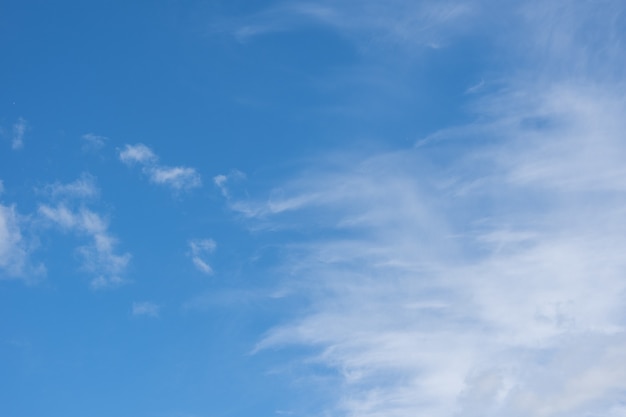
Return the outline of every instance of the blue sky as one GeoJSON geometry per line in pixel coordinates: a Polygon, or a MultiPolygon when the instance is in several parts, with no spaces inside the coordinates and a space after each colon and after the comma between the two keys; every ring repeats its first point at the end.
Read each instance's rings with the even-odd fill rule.
{"type": "Polygon", "coordinates": [[[156,417],[323,416],[331,417],[626,416],[626,164],[626,6],[620,1],[386,1],[67,1],[5,0],[0,6],[0,360],[0,416],[156,417]]]}

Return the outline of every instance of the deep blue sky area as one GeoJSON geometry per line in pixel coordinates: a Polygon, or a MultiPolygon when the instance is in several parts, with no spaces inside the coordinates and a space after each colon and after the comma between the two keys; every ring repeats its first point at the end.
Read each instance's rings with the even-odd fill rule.
{"type": "Polygon", "coordinates": [[[0,417],[367,417],[626,416],[625,228],[626,152],[623,1],[522,1],[503,6],[491,0],[445,1],[309,0],[3,1],[0,9],[0,417]]]}

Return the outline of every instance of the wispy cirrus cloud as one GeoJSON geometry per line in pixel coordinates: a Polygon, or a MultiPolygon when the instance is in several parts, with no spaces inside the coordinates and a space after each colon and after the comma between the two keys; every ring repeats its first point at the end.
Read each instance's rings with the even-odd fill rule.
{"type": "Polygon", "coordinates": [[[48,204],[39,204],[37,214],[44,223],[58,227],[65,232],[72,233],[89,238],[89,243],[79,246],[76,250],[82,260],[81,268],[92,276],[91,285],[92,289],[99,289],[119,286],[125,282],[124,275],[131,258],[129,253],[117,253],[118,240],[109,231],[109,225],[107,219],[95,211],[85,206],[85,200],[98,196],[98,191],[93,177],[84,173],[80,178],[73,182],[64,184],[58,182],[44,186],[43,191],[47,193],[52,201],[48,204]]]}
{"type": "Polygon", "coordinates": [[[267,229],[290,228],[298,237],[283,244],[287,254],[276,269],[285,276],[286,292],[308,296],[310,304],[291,320],[270,330],[254,351],[297,345],[312,348],[314,353],[300,361],[303,372],[313,374],[320,365],[335,372],[337,400],[329,414],[364,417],[463,416],[559,416],[622,415],[626,376],[626,318],[625,298],[626,198],[625,141],[625,85],[616,74],[623,74],[624,45],[616,34],[623,36],[624,5],[611,0],[598,12],[592,4],[530,1],[515,9],[518,19],[500,35],[510,43],[501,55],[521,65],[500,75],[500,91],[481,91],[472,106],[476,121],[439,132],[418,147],[360,157],[335,158],[332,165],[327,160],[273,189],[264,201],[229,201],[230,207],[251,219],[271,224],[267,229]]]}
{"type": "Polygon", "coordinates": [[[148,147],[142,144],[130,145],[127,144],[119,153],[120,161],[128,165],[140,165],[145,175],[154,183],[168,186],[176,191],[188,190],[194,188],[200,187],[202,183],[201,177],[194,167],[170,167],[159,164],[157,155],[148,147]]]}
{"type": "MultiPolygon", "coordinates": [[[[258,209],[265,214],[263,221],[304,231],[314,227],[320,237],[285,245],[289,254],[281,268],[292,293],[312,294],[309,311],[289,324],[273,328],[256,349],[302,344],[316,348],[318,353],[307,360],[336,370],[341,381],[337,409],[344,415],[405,417],[424,414],[433,416],[578,415],[593,411],[602,414],[619,405],[616,393],[624,389],[623,347],[626,342],[623,301],[626,285],[621,278],[626,268],[622,253],[626,243],[622,218],[626,205],[619,188],[594,189],[587,186],[597,173],[586,170],[579,157],[564,157],[556,170],[533,170],[533,181],[518,182],[518,174],[539,155],[531,142],[521,151],[515,141],[497,146],[488,179],[467,194],[457,192],[476,176],[469,175],[452,186],[444,180],[450,173],[414,170],[424,162],[416,149],[372,157],[353,167],[344,167],[300,179],[283,187],[285,203],[284,210],[258,209]],[[579,180],[560,185],[565,170],[579,180]],[[495,156],[517,155],[506,163],[495,156]],[[316,219],[315,227],[306,219],[316,219]]],[[[612,163],[602,159],[595,161],[609,172],[621,169],[617,159],[612,163]]],[[[544,140],[549,140],[555,132],[544,132],[544,140]]]]}
{"type": "Polygon", "coordinates": [[[88,199],[98,197],[100,192],[96,184],[95,178],[91,175],[87,173],[83,173],[77,180],[67,183],[56,182],[46,185],[38,191],[55,199],[88,199]]]}
{"type": "MultiPolygon", "coordinates": [[[[0,202],[0,279],[22,279],[28,283],[34,282],[46,274],[46,270],[43,264],[34,264],[30,258],[36,246],[36,238],[29,236],[28,232],[31,225],[31,220],[30,216],[19,213],[15,204],[6,205],[0,202]]],[[[0,179],[0,198],[5,191],[4,182],[0,179]]]]}
{"type": "Polygon", "coordinates": [[[95,133],[88,133],[81,136],[81,139],[83,143],[82,148],[83,152],[96,152],[101,150],[105,145],[108,140],[108,138],[104,136],[93,134],[95,133]]]}
{"type": "Polygon", "coordinates": [[[29,127],[27,121],[23,118],[20,117],[14,124],[12,130],[12,149],[17,150],[21,149],[24,145],[24,138],[25,134],[29,127]]]}
{"type": "Polygon", "coordinates": [[[474,14],[476,9],[480,9],[483,2],[451,1],[432,2],[428,1],[412,2],[394,0],[385,2],[367,1],[356,2],[348,0],[336,1],[319,0],[315,1],[277,2],[267,9],[255,15],[226,23],[215,24],[213,29],[228,31],[241,41],[246,41],[254,37],[270,33],[296,30],[306,25],[319,24],[329,27],[357,43],[362,47],[371,47],[373,43],[384,44],[391,43],[412,46],[423,46],[435,48],[446,42],[449,35],[463,30],[474,14]]]}
{"type": "Polygon", "coordinates": [[[141,316],[155,318],[159,318],[160,309],[160,305],[147,301],[142,302],[133,302],[132,307],[132,312],[133,316],[141,316]]]}
{"type": "Polygon", "coordinates": [[[44,275],[46,271],[44,265],[33,265],[29,259],[33,245],[24,237],[23,230],[27,221],[27,217],[19,214],[14,204],[9,206],[0,204],[0,279],[20,278],[30,282],[44,275]]]}
{"type": "Polygon", "coordinates": [[[217,245],[215,241],[211,239],[193,239],[188,242],[189,250],[189,254],[195,267],[201,272],[208,275],[213,274],[213,270],[206,258],[213,253],[217,245]]]}

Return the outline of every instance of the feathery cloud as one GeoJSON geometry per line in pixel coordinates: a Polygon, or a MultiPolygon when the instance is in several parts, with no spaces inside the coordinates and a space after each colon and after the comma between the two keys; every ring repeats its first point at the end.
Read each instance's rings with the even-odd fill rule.
{"type": "Polygon", "coordinates": [[[91,175],[83,174],[80,178],[73,182],[65,184],[57,182],[48,185],[42,189],[52,200],[50,204],[39,204],[37,214],[44,223],[56,226],[65,232],[87,237],[89,241],[86,245],[79,246],[76,250],[82,260],[81,268],[92,276],[91,287],[97,289],[119,286],[125,282],[123,277],[131,258],[129,253],[119,254],[116,249],[118,241],[109,231],[108,221],[100,214],[84,206],[85,199],[97,197],[98,191],[95,180],[91,175]]]}
{"type": "Polygon", "coordinates": [[[81,136],[81,139],[83,142],[82,150],[85,152],[96,152],[102,149],[105,145],[109,138],[91,133],[88,133],[81,136]]]}
{"type": "Polygon", "coordinates": [[[66,203],[59,203],[53,206],[41,204],[38,209],[38,214],[45,220],[67,232],[71,232],[88,237],[90,241],[88,244],[78,247],[77,251],[83,260],[82,269],[92,275],[91,286],[95,289],[118,286],[124,282],[123,276],[131,257],[129,253],[120,254],[116,253],[117,239],[108,232],[108,222],[97,213],[84,207],[75,209],[67,206],[66,203]]]}
{"type": "Polygon", "coordinates": [[[128,165],[138,164],[142,166],[143,173],[154,183],[168,186],[177,191],[186,190],[202,186],[202,180],[195,168],[189,167],[169,167],[158,164],[159,159],[156,155],[150,148],[143,144],[131,145],[127,144],[119,153],[119,157],[122,162],[128,165]]]}
{"type": "Polygon", "coordinates": [[[132,314],[135,316],[143,316],[155,318],[159,317],[160,306],[152,302],[144,301],[146,302],[133,302],[132,307],[132,314]]]}
{"type": "Polygon", "coordinates": [[[95,198],[99,196],[99,190],[96,184],[95,178],[91,175],[87,173],[83,173],[77,180],[69,183],[61,183],[57,181],[42,188],[40,191],[54,199],[80,199],[95,198]]]}
{"type": "Polygon", "coordinates": [[[200,177],[194,168],[186,167],[155,167],[149,170],[149,174],[152,182],[159,184],[167,185],[177,190],[200,187],[202,183],[200,177]]]}
{"type": "Polygon", "coordinates": [[[211,239],[193,239],[188,242],[190,252],[189,254],[195,267],[201,272],[209,275],[213,273],[213,270],[207,260],[206,257],[213,253],[216,247],[215,241],[211,239]]]}
{"type": "Polygon", "coordinates": [[[308,25],[321,24],[333,29],[343,36],[355,42],[359,47],[370,48],[375,44],[383,45],[389,43],[411,47],[418,46],[432,48],[437,48],[446,43],[452,34],[463,32],[486,1],[435,1],[412,2],[401,0],[392,0],[383,3],[371,0],[358,2],[347,0],[334,1],[318,0],[305,2],[301,1],[277,3],[269,8],[249,17],[235,21],[217,23],[213,25],[214,30],[232,33],[241,43],[268,33],[293,31],[308,25]]]}
{"type": "Polygon", "coordinates": [[[14,277],[22,275],[27,255],[27,251],[22,236],[19,223],[19,218],[14,206],[5,206],[0,203],[0,270],[3,270],[6,274],[1,274],[0,277],[14,277]]]}
{"type": "Polygon", "coordinates": [[[335,370],[338,396],[333,414],[364,417],[455,416],[556,416],[621,415],[626,373],[624,348],[626,341],[626,309],[624,305],[626,261],[622,253],[626,247],[625,142],[626,85],[615,75],[625,72],[623,43],[615,38],[617,20],[608,17],[625,13],[623,3],[609,1],[603,10],[593,11],[594,5],[528,1],[520,7],[519,26],[507,28],[507,53],[525,64],[501,81],[502,90],[485,93],[472,104],[476,122],[442,131],[416,148],[374,155],[347,163],[309,171],[276,188],[265,201],[233,201],[231,208],[244,207],[249,219],[266,221],[271,229],[290,228],[303,237],[286,245],[282,267],[289,292],[307,295],[311,303],[300,315],[268,332],[255,351],[300,344],[316,352],[301,362],[335,370]],[[428,164],[430,152],[436,155],[442,142],[469,143],[445,154],[449,162],[442,167],[428,164]]]}
{"type": "Polygon", "coordinates": [[[28,124],[26,120],[20,117],[17,121],[13,126],[12,137],[12,149],[17,150],[21,149],[24,144],[23,139],[24,141],[24,136],[28,128],[28,124]]]}
{"type": "Polygon", "coordinates": [[[229,188],[229,183],[241,181],[245,179],[246,175],[242,172],[238,170],[232,170],[228,175],[220,174],[213,177],[213,181],[215,185],[220,191],[223,197],[227,199],[231,199],[231,192],[229,188]]]}

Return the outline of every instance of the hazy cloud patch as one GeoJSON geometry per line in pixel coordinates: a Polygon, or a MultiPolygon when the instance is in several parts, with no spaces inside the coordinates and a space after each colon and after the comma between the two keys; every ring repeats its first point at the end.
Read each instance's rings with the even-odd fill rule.
{"type": "Polygon", "coordinates": [[[209,263],[207,258],[215,251],[216,245],[215,241],[211,239],[193,239],[188,242],[189,250],[189,254],[195,267],[201,272],[208,275],[213,274],[213,270],[209,263]]]}
{"type": "Polygon", "coordinates": [[[152,302],[145,301],[143,302],[133,302],[132,307],[132,314],[135,316],[142,316],[154,318],[158,318],[160,311],[160,306],[152,302]]]}
{"type": "Polygon", "coordinates": [[[82,144],[82,148],[83,152],[97,152],[101,150],[105,146],[108,139],[107,137],[94,134],[95,133],[88,133],[81,136],[82,144]]]}
{"type": "Polygon", "coordinates": [[[94,289],[99,289],[118,286],[125,283],[124,275],[131,258],[130,253],[121,253],[117,252],[118,240],[109,232],[109,222],[103,215],[85,206],[85,202],[98,196],[98,190],[93,177],[84,173],[78,180],[68,183],[55,182],[46,186],[42,189],[52,199],[49,204],[39,204],[37,214],[43,224],[57,227],[67,233],[72,233],[87,238],[88,243],[77,247],[76,251],[82,260],[81,269],[92,276],[90,285],[94,289]]]}
{"type": "Polygon", "coordinates": [[[156,155],[150,148],[143,144],[127,145],[119,152],[120,161],[128,165],[140,165],[144,174],[148,177],[150,181],[156,184],[168,186],[176,191],[187,190],[200,187],[202,183],[201,177],[195,168],[189,167],[172,167],[159,164],[159,159],[156,155]]]}
{"type": "Polygon", "coordinates": [[[24,138],[25,134],[29,127],[28,123],[25,119],[20,117],[14,124],[12,130],[12,149],[17,150],[23,148],[24,144],[24,138]]]}

